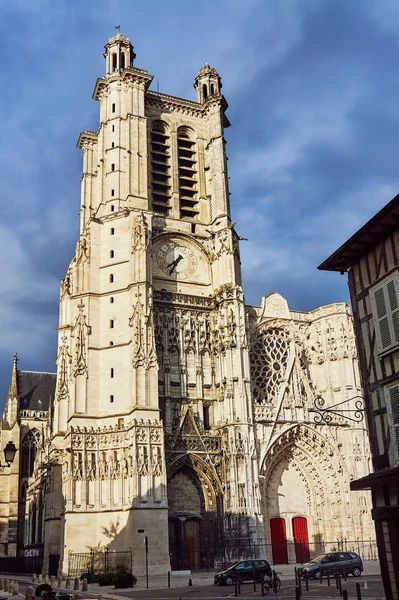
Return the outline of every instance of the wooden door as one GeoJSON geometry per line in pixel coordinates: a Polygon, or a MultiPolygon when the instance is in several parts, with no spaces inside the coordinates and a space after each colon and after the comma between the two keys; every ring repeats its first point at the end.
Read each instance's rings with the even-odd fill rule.
{"type": "Polygon", "coordinates": [[[286,535],[286,526],[285,519],[281,518],[275,518],[270,520],[270,524],[272,547],[272,552],[273,560],[274,564],[288,564],[287,538],[286,535]]]}
{"type": "Polygon", "coordinates": [[[195,519],[188,519],[185,523],[185,538],[186,546],[188,554],[188,568],[194,570],[200,568],[200,522],[195,519]]]}
{"type": "Polygon", "coordinates": [[[296,560],[297,563],[307,563],[310,559],[308,532],[307,519],[304,517],[296,517],[292,519],[293,536],[295,548],[296,560]]]}
{"type": "Polygon", "coordinates": [[[177,570],[182,567],[180,567],[181,558],[180,555],[179,532],[179,521],[176,519],[169,519],[169,550],[172,570],[177,570]]]}

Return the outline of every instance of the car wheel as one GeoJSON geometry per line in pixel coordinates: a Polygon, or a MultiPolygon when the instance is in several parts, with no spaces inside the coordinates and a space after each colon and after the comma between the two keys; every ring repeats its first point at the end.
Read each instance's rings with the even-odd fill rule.
{"type": "Polygon", "coordinates": [[[351,570],[353,576],[355,577],[359,577],[361,574],[361,569],[359,567],[355,566],[354,568],[353,566],[352,572],[351,570]]]}
{"type": "Polygon", "coordinates": [[[233,585],[234,582],[233,577],[229,576],[225,578],[225,584],[231,586],[229,585],[233,585]]]}
{"type": "Polygon", "coordinates": [[[318,580],[321,578],[321,573],[320,569],[318,569],[313,573],[313,577],[318,580]]]}

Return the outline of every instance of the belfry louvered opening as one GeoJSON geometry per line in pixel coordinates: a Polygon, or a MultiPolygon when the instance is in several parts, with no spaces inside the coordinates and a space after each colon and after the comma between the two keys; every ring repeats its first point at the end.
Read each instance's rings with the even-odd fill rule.
{"type": "Polygon", "coordinates": [[[161,122],[154,122],[151,131],[151,173],[152,195],[152,206],[153,210],[164,214],[168,214],[170,209],[170,198],[171,194],[170,175],[170,139],[165,125],[161,122]]]}
{"type": "Polygon", "coordinates": [[[195,218],[198,213],[197,186],[198,181],[197,172],[196,144],[193,138],[193,132],[187,128],[179,128],[177,137],[178,147],[179,185],[180,209],[180,218],[195,218]]]}

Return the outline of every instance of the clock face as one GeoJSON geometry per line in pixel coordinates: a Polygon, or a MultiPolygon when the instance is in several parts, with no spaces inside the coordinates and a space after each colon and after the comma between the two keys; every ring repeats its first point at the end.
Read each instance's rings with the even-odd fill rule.
{"type": "Polygon", "coordinates": [[[188,279],[196,272],[198,264],[198,260],[194,251],[188,246],[180,242],[170,240],[160,245],[156,252],[156,258],[159,268],[169,277],[177,279],[188,279]]]}

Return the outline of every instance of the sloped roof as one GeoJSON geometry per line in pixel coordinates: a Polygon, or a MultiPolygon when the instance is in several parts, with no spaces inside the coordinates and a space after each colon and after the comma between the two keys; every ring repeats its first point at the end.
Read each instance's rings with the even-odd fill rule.
{"type": "Polygon", "coordinates": [[[24,371],[18,370],[17,373],[18,391],[20,399],[20,409],[39,410],[48,411],[50,403],[50,398],[54,398],[56,386],[56,373],[24,371]]]}
{"type": "Polygon", "coordinates": [[[357,262],[371,249],[375,247],[381,240],[385,238],[399,227],[399,193],[349,239],[318,267],[319,270],[337,271],[342,273],[345,272],[357,262]]]}

